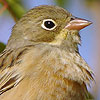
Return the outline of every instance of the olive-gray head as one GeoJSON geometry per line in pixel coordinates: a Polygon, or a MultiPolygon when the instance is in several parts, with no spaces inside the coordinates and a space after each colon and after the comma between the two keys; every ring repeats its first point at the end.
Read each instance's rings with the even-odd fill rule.
{"type": "Polygon", "coordinates": [[[62,46],[60,45],[66,44],[66,46],[71,46],[79,43],[80,42],[80,38],[78,32],[81,29],[91,24],[91,22],[81,19],[75,17],[67,11],[62,8],[61,8],[57,6],[53,6],[43,5],[44,6],[39,6],[32,9],[25,14],[16,24],[13,28],[11,37],[10,38],[8,42],[7,48],[14,49],[12,48],[17,48],[22,46],[37,43],[47,43],[51,45],[57,45],[62,46]]]}

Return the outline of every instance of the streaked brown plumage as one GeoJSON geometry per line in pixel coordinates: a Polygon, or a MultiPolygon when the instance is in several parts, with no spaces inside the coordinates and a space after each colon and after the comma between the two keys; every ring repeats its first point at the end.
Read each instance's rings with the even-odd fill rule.
{"type": "Polygon", "coordinates": [[[55,100],[84,100],[88,97],[88,93],[86,85],[90,84],[90,80],[93,80],[92,73],[91,69],[89,68],[87,64],[84,60],[80,55],[78,49],[78,45],[80,42],[80,37],[78,31],[83,28],[89,25],[90,23],[91,22],[85,20],[76,18],[71,15],[70,13],[63,9],[59,7],[55,6],[41,6],[34,8],[31,10],[20,19],[14,27],[12,31],[12,34],[8,42],[6,49],[1,53],[0,58],[0,100],[55,100]],[[53,24],[49,26],[48,24],[53,24]],[[49,22],[47,23],[44,22],[49,22]]]}

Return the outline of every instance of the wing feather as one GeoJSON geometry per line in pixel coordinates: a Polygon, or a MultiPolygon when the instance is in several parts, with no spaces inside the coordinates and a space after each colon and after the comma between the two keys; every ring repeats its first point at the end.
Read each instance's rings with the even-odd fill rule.
{"type": "Polygon", "coordinates": [[[20,59],[22,55],[23,54],[24,54],[27,49],[28,48],[20,48],[20,49],[13,51],[15,50],[6,50],[0,54],[0,94],[1,94],[15,86],[19,83],[19,81],[23,80],[22,79],[19,75],[19,74],[16,69],[18,66],[20,61],[21,64],[21,59],[20,59]]]}

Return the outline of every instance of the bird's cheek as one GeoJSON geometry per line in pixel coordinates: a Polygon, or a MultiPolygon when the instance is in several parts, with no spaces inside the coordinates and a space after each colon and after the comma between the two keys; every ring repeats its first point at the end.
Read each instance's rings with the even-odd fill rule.
{"type": "Polygon", "coordinates": [[[68,30],[66,29],[62,29],[58,35],[57,35],[56,39],[62,40],[66,40],[67,38],[68,30]]]}

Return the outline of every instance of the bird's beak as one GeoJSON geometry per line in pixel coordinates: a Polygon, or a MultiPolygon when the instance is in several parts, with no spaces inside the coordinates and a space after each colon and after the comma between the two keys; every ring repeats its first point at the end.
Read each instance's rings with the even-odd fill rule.
{"type": "Polygon", "coordinates": [[[71,30],[80,30],[86,27],[87,26],[88,26],[93,23],[89,21],[84,19],[79,18],[75,18],[69,22],[66,26],[65,28],[71,30]]]}

